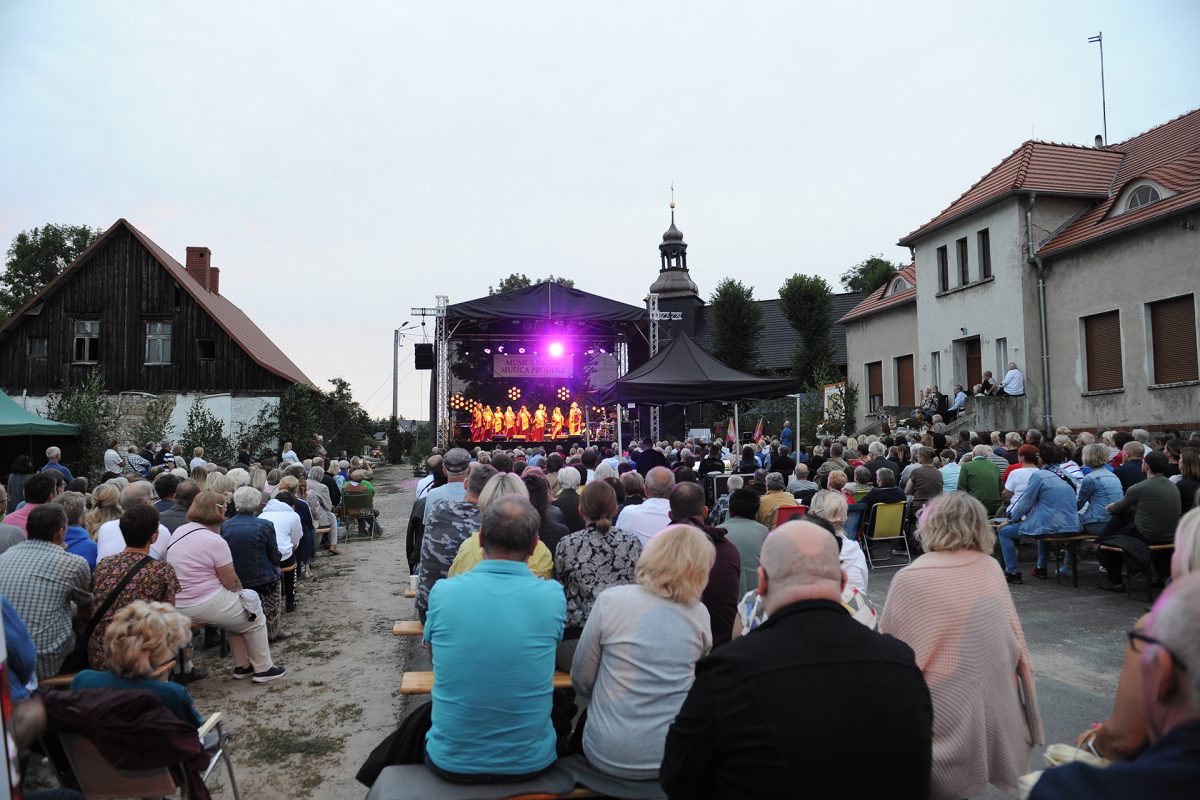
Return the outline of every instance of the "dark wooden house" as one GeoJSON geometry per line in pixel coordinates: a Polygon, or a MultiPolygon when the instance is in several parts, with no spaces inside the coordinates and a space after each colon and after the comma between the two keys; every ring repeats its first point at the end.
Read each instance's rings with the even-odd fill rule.
{"type": "Polygon", "coordinates": [[[119,219],[71,265],[0,328],[0,386],[11,396],[41,396],[65,386],[81,384],[93,368],[101,370],[109,393],[194,394],[225,393],[244,396],[279,397],[294,383],[314,384],[242,311],[220,293],[220,270],[210,264],[211,254],[207,247],[187,247],[186,265],[182,265],[126,220],[119,219]]]}

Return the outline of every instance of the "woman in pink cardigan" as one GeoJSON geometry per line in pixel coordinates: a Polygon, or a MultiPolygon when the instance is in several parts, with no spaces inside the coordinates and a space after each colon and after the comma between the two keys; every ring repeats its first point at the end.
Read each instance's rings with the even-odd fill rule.
{"type": "Polygon", "coordinates": [[[1023,633],[1001,566],[991,555],[996,540],[983,505],[964,491],[941,495],[928,507],[920,528],[921,541],[926,553],[898,573],[892,583],[880,621],[880,630],[911,645],[932,696],[934,714],[931,798],[959,798],[980,795],[989,783],[1015,795],[1018,778],[1028,770],[1031,748],[1044,740],[1037,704],[1032,665],[1023,633]]]}

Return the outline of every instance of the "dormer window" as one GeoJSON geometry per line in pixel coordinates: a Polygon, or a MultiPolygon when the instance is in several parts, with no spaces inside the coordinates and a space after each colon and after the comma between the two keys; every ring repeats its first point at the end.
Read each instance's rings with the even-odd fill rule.
{"type": "Polygon", "coordinates": [[[1153,186],[1149,184],[1143,184],[1135,189],[1129,197],[1127,201],[1125,211],[1130,212],[1135,210],[1141,207],[1160,200],[1161,196],[1158,190],[1153,186]]]}
{"type": "Polygon", "coordinates": [[[889,297],[911,288],[910,284],[902,277],[895,277],[884,293],[884,297],[889,297]]]}

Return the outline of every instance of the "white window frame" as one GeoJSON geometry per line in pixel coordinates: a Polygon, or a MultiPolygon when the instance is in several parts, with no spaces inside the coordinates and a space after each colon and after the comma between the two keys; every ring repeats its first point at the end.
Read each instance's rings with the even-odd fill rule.
{"type": "Polygon", "coordinates": [[[172,322],[168,320],[150,320],[145,323],[145,365],[171,365],[172,349],[172,322]]]}
{"type": "Polygon", "coordinates": [[[99,363],[100,326],[101,322],[97,319],[73,319],[72,363],[79,364],[94,364],[99,363]],[[79,347],[81,340],[85,342],[95,341],[95,347],[94,358],[86,358],[92,354],[91,349],[86,343],[84,347],[84,358],[79,358],[79,347]]]}

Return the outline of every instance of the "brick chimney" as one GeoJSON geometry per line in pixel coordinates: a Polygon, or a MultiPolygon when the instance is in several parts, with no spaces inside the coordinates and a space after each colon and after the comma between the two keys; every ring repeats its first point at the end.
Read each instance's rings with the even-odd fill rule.
{"type": "Polygon", "coordinates": [[[189,246],[186,250],[185,271],[210,293],[219,294],[219,269],[211,266],[211,250],[206,247],[189,246]]]}

